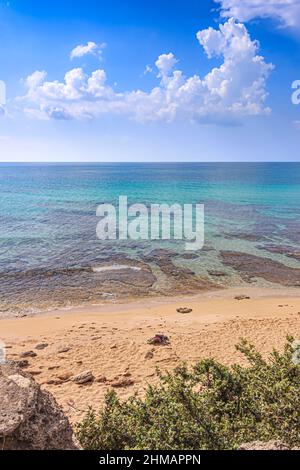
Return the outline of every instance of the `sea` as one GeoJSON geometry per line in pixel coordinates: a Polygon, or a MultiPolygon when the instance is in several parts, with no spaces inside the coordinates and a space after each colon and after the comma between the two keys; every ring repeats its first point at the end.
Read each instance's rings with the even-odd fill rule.
{"type": "Polygon", "coordinates": [[[0,163],[0,316],[25,315],[48,309],[117,301],[128,298],[184,293],[191,277],[195,292],[201,289],[201,281],[206,289],[223,288],[246,285],[273,286],[283,289],[298,285],[297,276],[300,283],[300,163],[111,163],[29,164],[0,163]],[[129,204],[139,203],[149,207],[153,204],[204,204],[205,243],[203,249],[187,254],[183,240],[98,240],[96,231],[99,218],[96,212],[99,205],[110,204],[118,206],[119,196],[127,196],[129,204]]]}

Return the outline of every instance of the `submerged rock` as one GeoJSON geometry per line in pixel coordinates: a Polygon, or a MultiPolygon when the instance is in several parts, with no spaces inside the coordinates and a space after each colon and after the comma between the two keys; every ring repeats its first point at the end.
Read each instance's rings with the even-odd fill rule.
{"type": "Polygon", "coordinates": [[[67,450],[76,448],[73,439],[72,429],[68,419],[64,414],[52,395],[48,392],[41,390],[39,385],[33,380],[31,376],[18,368],[12,364],[8,363],[0,366],[0,448],[4,450],[67,450]]]}
{"type": "Polygon", "coordinates": [[[19,273],[0,274],[0,281],[1,317],[5,310],[5,316],[19,316],[24,313],[34,313],[39,310],[60,308],[71,305],[75,306],[93,304],[104,300],[107,294],[112,294],[107,296],[108,301],[123,298],[142,297],[150,295],[151,289],[156,282],[156,277],[146,263],[130,258],[118,253],[113,253],[100,259],[94,267],[88,261],[86,266],[81,267],[71,266],[66,268],[29,270],[19,273]],[[6,292],[12,292],[9,297],[6,292]],[[31,310],[34,305],[34,312],[31,310]]]}
{"type": "Polygon", "coordinates": [[[157,249],[142,257],[148,263],[155,263],[159,268],[162,273],[166,276],[168,285],[165,293],[174,293],[174,289],[177,294],[183,293],[185,294],[197,291],[204,291],[221,288],[219,285],[212,282],[207,278],[202,278],[196,275],[192,270],[175,264],[174,261],[178,256],[175,252],[162,249],[157,249]]]}
{"type": "Polygon", "coordinates": [[[208,271],[208,273],[210,276],[217,277],[224,277],[228,276],[228,273],[222,271],[212,270],[210,271],[208,271]]]}
{"type": "Polygon", "coordinates": [[[262,242],[268,240],[268,237],[262,234],[247,232],[233,232],[231,233],[224,233],[223,236],[226,239],[232,240],[237,239],[243,240],[251,242],[262,242]]]}
{"type": "Polygon", "coordinates": [[[300,286],[300,269],[290,267],[273,260],[249,254],[239,252],[221,251],[220,255],[225,266],[229,266],[236,270],[245,281],[250,282],[255,278],[262,278],[269,282],[280,284],[289,287],[295,287],[300,286]]]}
{"type": "Polygon", "coordinates": [[[271,253],[280,254],[284,255],[295,260],[300,261],[300,251],[294,247],[287,245],[279,245],[272,244],[268,245],[258,245],[257,248],[261,250],[267,251],[271,253]]]}

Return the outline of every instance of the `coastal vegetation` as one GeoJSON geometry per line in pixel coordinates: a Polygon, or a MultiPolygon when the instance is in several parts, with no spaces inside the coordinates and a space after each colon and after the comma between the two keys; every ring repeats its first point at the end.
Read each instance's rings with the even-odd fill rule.
{"type": "Polygon", "coordinates": [[[238,449],[244,442],[279,440],[289,448],[300,447],[300,366],[294,340],[289,336],[283,352],[273,351],[266,360],[247,340],[242,340],[237,348],[246,358],[248,362],[247,366],[236,365],[228,367],[212,359],[204,359],[191,368],[184,364],[167,374],[160,374],[160,383],[156,386],[148,386],[144,398],[139,398],[134,396],[124,401],[118,398],[115,392],[108,392],[102,411],[98,412],[91,408],[83,420],[76,427],[77,438],[84,449],[96,450],[131,449],[158,450],[238,449]]]}

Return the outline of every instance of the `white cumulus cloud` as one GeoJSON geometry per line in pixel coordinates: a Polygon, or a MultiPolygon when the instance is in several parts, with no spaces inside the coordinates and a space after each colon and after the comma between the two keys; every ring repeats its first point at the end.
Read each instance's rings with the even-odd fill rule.
{"type": "Polygon", "coordinates": [[[117,92],[108,84],[105,71],[101,69],[96,70],[89,75],[81,68],[74,68],[66,73],[63,81],[47,81],[45,72],[36,71],[26,79],[27,94],[19,100],[25,104],[26,112],[32,116],[45,119],[72,119],[97,118],[106,114],[125,115],[142,122],[159,120],[170,121],[177,119],[203,122],[228,123],[238,121],[244,116],[268,114],[270,110],[266,105],[267,92],[266,83],[273,66],[267,63],[259,53],[259,43],[251,39],[246,27],[230,18],[225,24],[220,25],[218,29],[208,28],[197,33],[198,40],[208,58],[217,57],[220,61],[220,66],[214,68],[203,77],[196,75],[188,77],[177,67],[178,61],[172,53],[160,55],[156,62],[158,84],[148,92],[140,90],[117,92]]]}
{"type": "Polygon", "coordinates": [[[164,54],[160,55],[155,64],[159,72],[158,77],[163,79],[168,76],[178,61],[177,60],[173,54],[174,53],[170,53],[168,54],[164,54]]]}
{"type": "Polygon", "coordinates": [[[245,22],[258,18],[272,18],[280,22],[283,27],[290,27],[294,28],[300,26],[300,0],[224,0],[213,0],[217,3],[221,3],[221,14],[225,17],[232,17],[240,21],[245,22]]]}
{"type": "Polygon", "coordinates": [[[106,47],[106,43],[98,44],[94,43],[96,42],[90,41],[85,45],[79,45],[77,46],[71,51],[70,56],[71,59],[80,58],[88,54],[97,55],[101,58],[103,49],[106,47]]]}

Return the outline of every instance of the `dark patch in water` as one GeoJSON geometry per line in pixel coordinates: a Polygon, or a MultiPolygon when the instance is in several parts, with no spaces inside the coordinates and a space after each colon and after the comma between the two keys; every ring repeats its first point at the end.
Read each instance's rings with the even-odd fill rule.
{"type": "Polygon", "coordinates": [[[210,200],[204,201],[205,207],[205,211],[208,216],[218,217],[222,219],[236,219],[247,222],[255,219],[260,216],[260,209],[264,208],[264,206],[256,205],[244,204],[237,204],[216,200],[210,200]]]}
{"type": "Polygon", "coordinates": [[[298,250],[294,247],[286,245],[264,245],[260,246],[261,245],[257,246],[257,249],[266,251],[272,253],[277,254],[281,254],[293,259],[300,261],[300,251],[298,250]]]}
{"type": "Polygon", "coordinates": [[[234,232],[230,233],[224,233],[221,238],[230,239],[239,239],[252,242],[257,242],[269,240],[269,238],[264,235],[257,234],[253,233],[239,232],[234,232]]]}
{"type": "Polygon", "coordinates": [[[238,271],[242,278],[248,282],[251,282],[253,278],[262,278],[270,282],[279,284],[290,287],[300,286],[300,269],[292,268],[273,260],[239,252],[221,251],[220,254],[222,261],[225,266],[229,266],[238,271]]]}
{"type": "Polygon", "coordinates": [[[228,276],[228,273],[221,271],[211,270],[213,271],[208,271],[208,273],[210,276],[217,277],[224,277],[228,276]]]}
{"type": "Polygon", "coordinates": [[[85,304],[90,303],[98,303],[106,298],[108,294],[115,298],[139,297],[153,295],[152,286],[157,281],[150,268],[144,263],[120,256],[105,258],[94,267],[121,266],[124,268],[93,272],[93,266],[50,269],[31,269],[24,272],[17,272],[1,273],[0,278],[0,314],[11,313],[29,312],[33,309],[38,310],[50,308],[85,304]]]}
{"type": "Polygon", "coordinates": [[[178,266],[173,263],[173,258],[179,256],[178,254],[168,250],[160,249],[151,251],[148,255],[144,255],[143,259],[147,262],[156,264],[168,279],[168,289],[169,293],[184,294],[191,293],[196,291],[216,289],[221,287],[217,284],[213,283],[207,278],[200,278],[190,269],[178,266]]]}
{"type": "Polygon", "coordinates": [[[291,221],[286,222],[285,227],[282,231],[281,233],[282,235],[293,243],[300,243],[300,224],[298,221],[294,220],[289,220],[291,221]]]}

